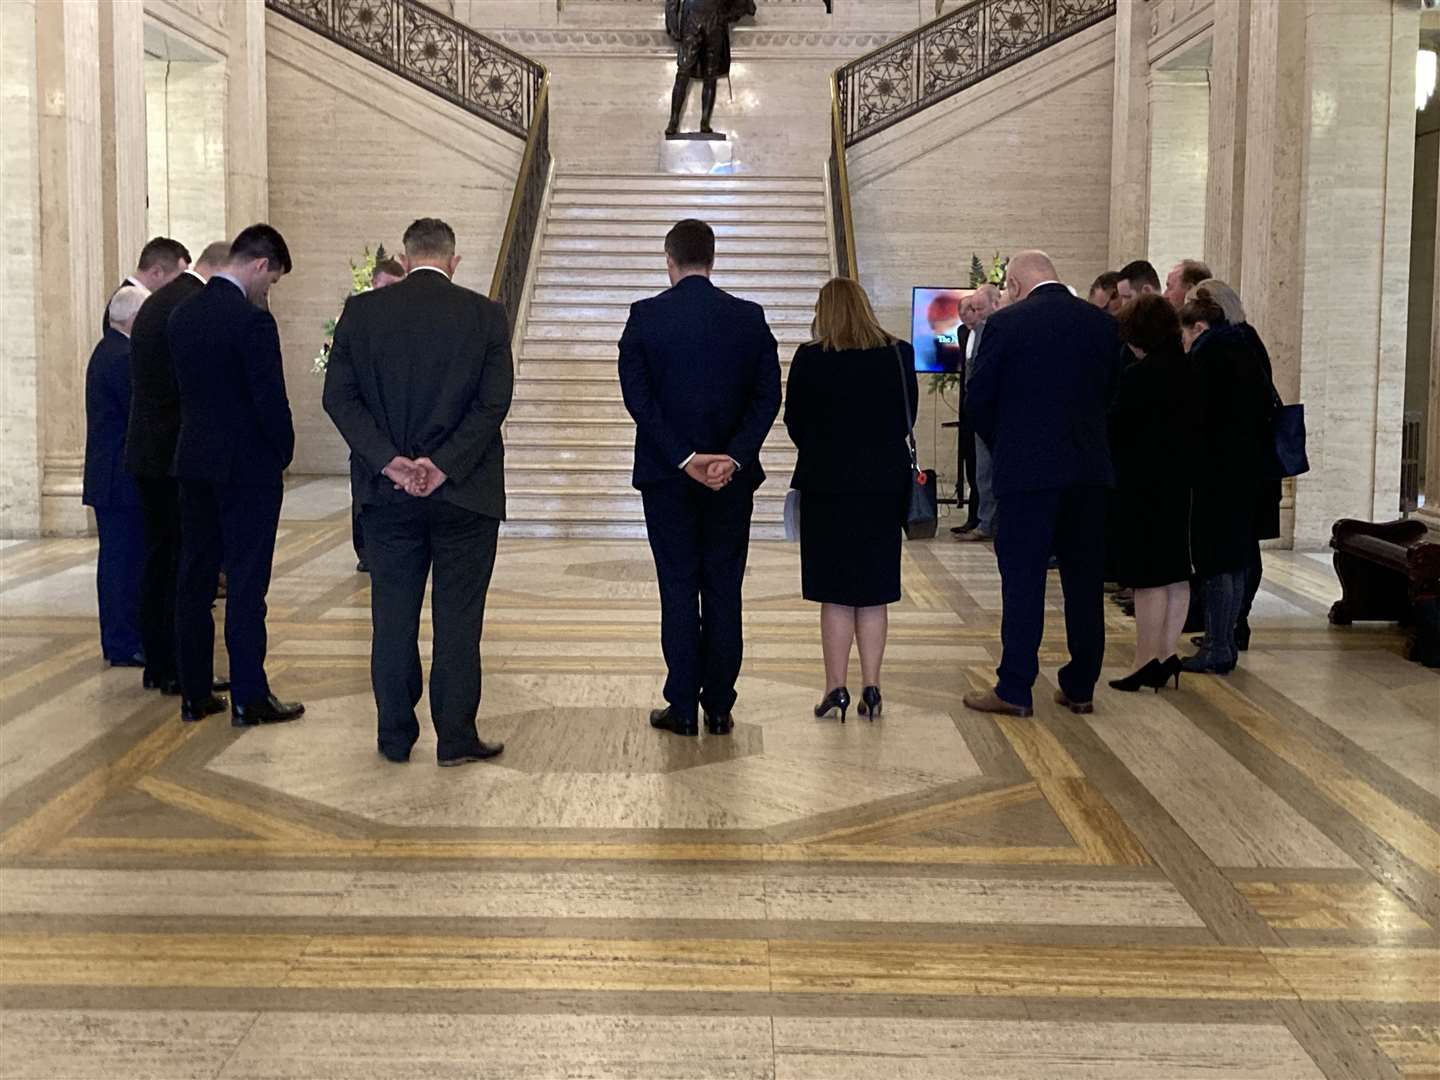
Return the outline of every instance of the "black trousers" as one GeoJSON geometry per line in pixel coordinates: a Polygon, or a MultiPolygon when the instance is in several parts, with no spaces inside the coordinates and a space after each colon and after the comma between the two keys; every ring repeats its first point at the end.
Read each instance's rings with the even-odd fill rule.
{"type": "Polygon", "coordinates": [[[643,488],[642,495],[648,537],[656,565],[660,595],[662,649],[668,670],[664,699],[682,716],[695,717],[699,706],[715,716],[730,712],[736,699],[735,686],[743,660],[742,588],[747,558],[754,490],[734,483],[716,493],[686,477],[643,488]]]}
{"type": "Polygon", "coordinates": [[[146,660],[146,678],[156,684],[174,681],[178,678],[176,626],[176,601],[181,542],[179,483],[171,478],[138,477],[137,482],[141,494],[146,546],[140,609],[140,626],[146,660]]]}
{"type": "Polygon", "coordinates": [[[423,683],[418,637],[427,580],[434,573],[432,596],[433,648],[430,681],[430,707],[437,738],[437,756],[444,760],[471,751],[477,742],[476,718],[481,697],[482,676],[480,646],[486,600],[495,562],[499,521],[430,497],[396,504],[364,506],[362,514],[372,593],[372,683],[378,711],[378,745],[387,754],[407,754],[420,734],[415,709],[421,699],[423,683]]]}
{"type": "Polygon", "coordinates": [[[110,508],[95,508],[99,543],[97,566],[97,595],[103,657],[112,662],[130,663],[143,654],[144,646],[140,625],[140,607],[143,583],[145,550],[143,513],[138,507],[125,506],[110,508]]]}
{"type": "Polygon", "coordinates": [[[362,521],[362,514],[363,508],[360,503],[352,500],[352,543],[358,562],[366,562],[364,535],[362,521]]]}
{"type": "Polygon", "coordinates": [[[1002,582],[1002,659],[998,671],[997,694],[1014,705],[1032,706],[1032,689],[1038,675],[1038,653],[1043,637],[1047,568],[1052,551],[1058,561],[1064,598],[1064,614],[1070,662],[1059,670],[1060,688],[1074,701],[1090,701],[1101,670],[1105,645],[1103,599],[1104,563],[1103,523],[1106,506],[1106,490],[1098,487],[1015,493],[999,496],[1000,516],[995,546],[1002,582]]]}
{"type": "Polygon", "coordinates": [[[225,640],[228,654],[233,698],[240,705],[252,705],[271,693],[264,667],[267,646],[266,605],[284,486],[219,485],[184,479],[180,484],[181,548],[176,617],[180,682],[185,696],[194,701],[210,695],[214,676],[214,624],[211,612],[222,562],[226,575],[225,640]]]}
{"type": "Polygon", "coordinates": [[[959,465],[964,483],[957,483],[957,498],[962,500],[967,507],[966,525],[973,528],[979,521],[979,491],[977,480],[976,436],[969,424],[962,421],[959,431],[959,465]],[[965,494],[961,494],[961,487],[965,488],[965,494]]]}

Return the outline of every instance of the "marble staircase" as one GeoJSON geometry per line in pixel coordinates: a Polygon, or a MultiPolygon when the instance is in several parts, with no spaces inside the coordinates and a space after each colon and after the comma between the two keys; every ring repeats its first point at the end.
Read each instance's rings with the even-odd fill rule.
{"type": "MultiPolygon", "coordinates": [[[[717,233],[716,285],[762,304],[781,349],[782,379],[795,348],[808,339],[816,293],[831,274],[823,182],[818,178],[560,174],[556,177],[517,359],[516,397],[505,430],[510,535],[561,537],[643,537],[644,527],[640,496],[630,485],[634,430],[622,400],[617,371],[617,345],[632,302],[668,289],[662,238],[675,221],[691,216],[708,220],[717,233]]],[[[778,420],[761,456],[769,478],[756,497],[755,537],[778,537],[794,452],[778,420]]]]}

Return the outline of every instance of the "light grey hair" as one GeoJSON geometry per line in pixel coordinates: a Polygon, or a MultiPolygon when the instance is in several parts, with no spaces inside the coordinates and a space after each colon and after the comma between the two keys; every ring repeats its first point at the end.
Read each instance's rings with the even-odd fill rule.
{"type": "Polygon", "coordinates": [[[1227,282],[1214,278],[1207,278],[1196,285],[1187,294],[1187,300],[1203,289],[1222,310],[1228,322],[1235,325],[1249,322],[1239,294],[1227,282]]]}
{"type": "Polygon", "coordinates": [[[108,309],[111,324],[117,326],[131,322],[135,317],[146,298],[151,294],[141,286],[127,285],[118,290],[111,300],[108,309]]]}

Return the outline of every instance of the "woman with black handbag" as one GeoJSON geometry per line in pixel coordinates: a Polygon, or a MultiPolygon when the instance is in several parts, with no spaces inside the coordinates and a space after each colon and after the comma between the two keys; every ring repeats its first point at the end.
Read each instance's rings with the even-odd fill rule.
{"type": "Polygon", "coordinates": [[[881,329],[864,289],[854,280],[837,278],[821,288],[810,342],[797,350],[789,371],[784,420],[799,453],[791,487],[800,494],[800,531],[803,597],[819,604],[827,693],[814,711],[818,718],[838,713],[843,723],[852,700],[846,686],[851,642],[858,643],[864,687],[858,711],[873,720],[881,711],[880,671],[888,632],[888,605],[901,599],[900,558],[901,533],[909,512],[913,470],[911,434],[918,395],[912,347],[881,329]]]}

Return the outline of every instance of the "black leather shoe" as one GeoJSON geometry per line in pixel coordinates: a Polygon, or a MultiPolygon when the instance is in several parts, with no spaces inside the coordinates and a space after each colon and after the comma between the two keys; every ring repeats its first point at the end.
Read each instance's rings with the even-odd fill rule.
{"type": "Polygon", "coordinates": [[[232,725],[238,727],[287,722],[297,720],[303,715],[305,710],[302,703],[282,703],[271,694],[261,701],[243,706],[237,703],[232,707],[232,725]]]}
{"type": "Polygon", "coordinates": [[[137,654],[131,657],[111,658],[107,658],[107,663],[110,668],[143,668],[145,665],[145,658],[141,655],[137,654]]]}
{"type": "Polygon", "coordinates": [[[409,761],[410,754],[408,750],[403,752],[388,750],[384,746],[378,747],[378,751],[381,756],[390,763],[399,764],[403,764],[409,761]]]}
{"type": "Polygon", "coordinates": [[[728,712],[717,714],[712,714],[707,711],[704,718],[705,726],[707,733],[713,735],[727,735],[732,732],[734,724],[732,715],[728,712]]]}
{"type": "Polygon", "coordinates": [[[437,759],[439,767],[453,767],[481,761],[498,756],[504,749],[504,743],[488,743],[478,739],[475,748],[465,753],[451,757],[437,759]]]}
{"type": "Polygon", "coordinates": [[[362,558],[356,563],[356,573],[361,574],[368,574],[371,572],[367,561],[362,558]]]}
{"type": "Polygon", "coordinates": [[[215,692],[225,692],[231,690],[231,684],[228,677],[217,677],[213,679],[212,687],[215,692]]]}
{"type": "Polygon", "coordinates": [[[213,694],[203,700],[195,701],[184,699],[181,704],[181,720],[187,722],[196,722],[213,715],[223,713],[230,703],[224,698],[213,694]]]}
{"type": "Polygon", "coordinates": [[[147,671],[142,676],[142,687],[147,690],[160,690],[168,693],[166,687],[174,685],[176,694],[180,693],[178,680],[172,677],[168,678],[154,675],[147,671]]]}
{"type": "Polygon", "coordinates": [[[673,707],[651,711],[650,722],[652,727],[683,736],[696,736],[699,732],[698,720],[694,716],[684,717],[675,712],[673,707]]]}

